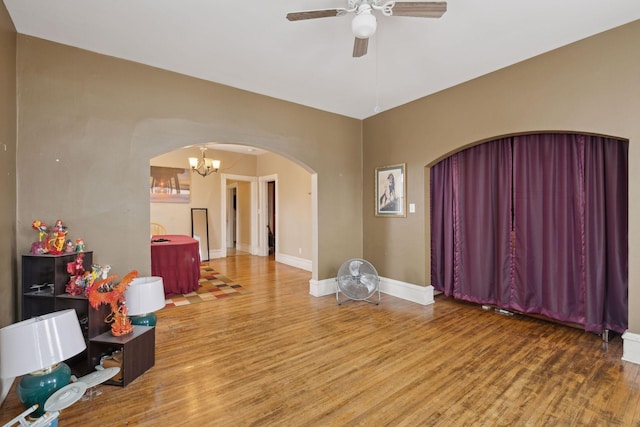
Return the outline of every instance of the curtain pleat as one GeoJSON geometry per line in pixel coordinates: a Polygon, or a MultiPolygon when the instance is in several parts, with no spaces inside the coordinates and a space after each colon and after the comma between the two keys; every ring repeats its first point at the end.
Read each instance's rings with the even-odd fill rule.
{"type": "Polygon", "coordinates": [[[509,289],[501,284],[508,283],[511,269],[510,253],[511,203],[509,195],[511,191],[511,146],[509,140],[498,140],[476,146],[459,153],[458,162],[458,172],[457,201],[460,213],[458,221],[459,232],[458,282],[453,294],[457,298],[479,303],[489,303],[507,307],[509,302],[509,289]]]}
{"type": "Polygon", "coordinates": [[[628,323],[628,160],[628,143],[613,139],[592,136],[586,137],[585,152],[585,173],[586,239],[585,250],[587,262],[586,267],[586,330],[596,332],[607,329],[622,333],[626,330],[628,323]]]}
{"type": "Polygon", "coordinates": [[[556,320],[584,324],[584,266],[583,247],[584,212],[582,192],[582,154],[581,145],[574,135],[550,135],[545,134],[514,137],[514,205],[515,257],[514,261],[515,275],[512,294],[511,307],[525,313],[541,314],[556,320]]]}
{"type": "Polygon", "coordinates": [[[454,215],[453,210],[453,159],[455,155],[443,160],[430,170],[430,183],[431,191],[430,195],[431,229],[431,283],[434,288],[448,296],[452,296],[453,290],[454,231],[453,222],[454,215]]]}

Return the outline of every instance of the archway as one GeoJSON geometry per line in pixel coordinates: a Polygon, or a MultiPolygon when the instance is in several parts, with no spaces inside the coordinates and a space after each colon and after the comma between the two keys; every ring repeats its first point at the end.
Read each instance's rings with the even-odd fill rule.
{"type": "Polygon", "coordinates": [[[431,280],[434,288],[457,298],[525,313],[540,314],[559,321],[580,325],[587,331],[602,332],[610,329],[622,333],[627,327],[628,258],[627,253],[628,227],[627,222],[628,140],[577,133],[557,132],[539,132],[499,138],[455,153],[432,166],[430,171],[431,280]]]}
{"type": "MultiPolygon", "coordinates": [[[[228,241],[228,224],[231,219],[228,212],[228,184],[233,183],[244,199],[243,214],[246,220],[239,223],[239,231],[242,235],[239,245],[243,251],[256,255],[267,255],[269,251],[267,246],[266,218],[267,210],[263,204],[266,197],[262,194],[267,188],[263,186],[268,180],[280,179],[284,189],[277,194],[283,206],[297,213],[284,221],[281,234],[283,243],[276,254],[277,261],[313,272],[314,232],[316,228],[312,223],[316,216],[313,212],[315,191],[313,175],[296,163],[275,153],[266,152],[258,156],[222,150],[214,151],[219,145],[210,145],[206,157],[220,159],[222,164],[219,172],[203,177],[191,173],[190,197],[184,205],[155,203],[150,203],[150,220],[163,223],[177,234],[187,234],[188,228],[184,221],[186,208],[208,208],[210,229],[209,240],[211,245],[210,258],[227,257],[227,248],[234,244],[228,241]],[[257,176],[264,170],[267,175],[257,176]]],[[[152,165],[188,169],[186,159],[199,150],[197,146],[187,146],[155,157],[150,160],[152,165]]]]}

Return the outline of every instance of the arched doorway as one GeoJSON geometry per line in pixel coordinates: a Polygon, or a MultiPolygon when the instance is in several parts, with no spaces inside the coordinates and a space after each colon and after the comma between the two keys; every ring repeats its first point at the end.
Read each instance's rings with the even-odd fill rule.
{"type": "Polygon", "coordinates": [[[431,277],[434,288],[456,298],[537,315],[582,326],[585,330],[599,333],[611,330],[622,333],[627,327],[628,260],[627,243],[628,239],[627,198],[628,176],[628,141],[588,134],[545,132],[499,138],[458,152],[432,166],[430,171],[431,239],[431,277]]]}
{"type": "MultiPolygon", "coordinates": [[[[227,248],[234,247],[255,255],[269,256],[268,211],[268,183],[277,181],[282,189],[276,192],[275,203],[287,206],[286,220],[274,228],[278,231],[280,244],[275,252],[276,260],[295,267],[313,271],[314,235],[314,187],[316,181],[311,173],[294,162],[275,153],[265,152],[259,156],[234,152],[216,151],[210,147],[206,156],[222,160],[220,171],[205,177],[192,173],[189,200],[185,205],[156,203],[150,203],[150,219],[164,224],[173,234],[188,234],[189,230],[182,212],[189,208],[207,208],[210,216],[210,259],[228,256],[227,248]],[[230,207],[229,183],[233,183],[237,196],[238,208],[243,210],[236,226],[237,243],[229,240],[230,207]]],[[[196,145],[182,148],[154,157],[150,162],[152,166],[186,167],[186,159],[199,149],[196,145]]],[[[276,215],[276,223],[281,222],[276,215]]]]}

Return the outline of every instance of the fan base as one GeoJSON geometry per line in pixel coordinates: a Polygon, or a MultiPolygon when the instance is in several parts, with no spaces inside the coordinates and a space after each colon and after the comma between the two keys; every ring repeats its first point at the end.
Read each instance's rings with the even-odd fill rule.
{"type": "Polygon", "coordinates": [[[340,297],[340,292],[338,288],[336,291],[336,300],[339,306],[346,302],[351,301],[362,301],[377,305],[379,305],[380,301],[381,298],[379,288],[371,297],[362,299],[354,298],[353,298],[346,296],[342,300],[340,297]],[[375,297],[375,294],[377,294],[377,300],[373,299],[373,300],[370,298],[375,297]]]}

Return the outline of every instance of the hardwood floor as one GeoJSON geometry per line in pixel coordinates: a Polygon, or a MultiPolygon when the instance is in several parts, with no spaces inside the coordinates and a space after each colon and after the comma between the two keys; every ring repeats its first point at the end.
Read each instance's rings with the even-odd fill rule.
{"type": "MultiPolygon", "coordinates": [[[[607,345],[598,336],[542,320],[516,316],[508,317],[438,296],[434,305],[423,306],[383,294],[380,306],[352,301],[338,307],[334,296],[314,297],[309,295],[309,273],[259,257],[241,256],[212,260],[211,265],[252,292],[248,295],[161,310],[156,331],[156,365],[125,388],[99,385],[102,394],[89,401],[81,401],[62,411],[60,426],[210,426],[356,426],[640,426],[640,366],[621,361],[622,349],[621,337],[615,335],[607,345]]],[[[0,421],[5,422],[21,412],[14,386],[0,411],[0,421]]]]}

